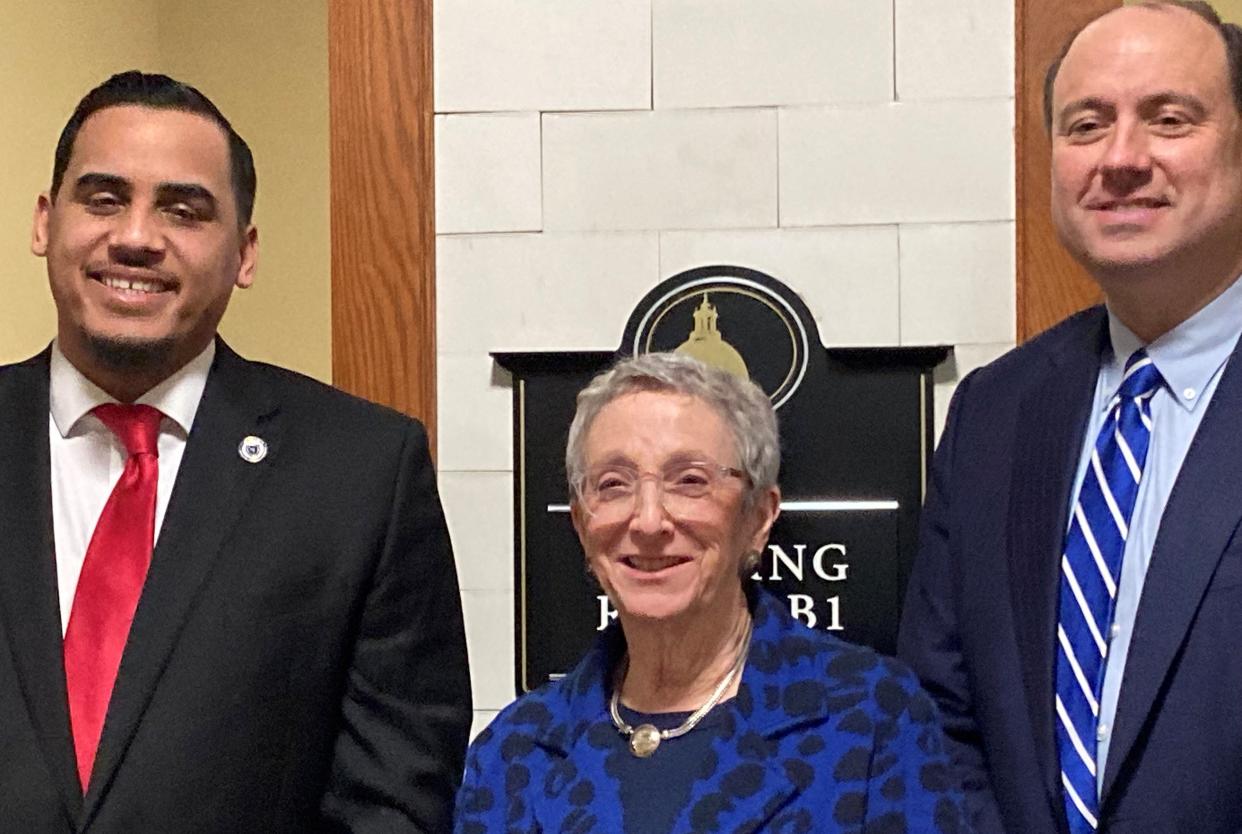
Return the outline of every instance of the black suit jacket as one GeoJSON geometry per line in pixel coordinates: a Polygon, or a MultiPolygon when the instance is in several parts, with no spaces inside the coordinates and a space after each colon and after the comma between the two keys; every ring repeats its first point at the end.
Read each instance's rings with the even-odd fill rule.
{"type": "Polygon", "coordinates": [[[417,832],[446,830],[463,763],[471,710],[458,586],[423,429],[416,421],[276,367],[246,362],[220,342],[173,491],[123,656],[86,797],[77,786],[63,670],[49,481],[48,353],[0,370],[0,830],[35,834],[71,832],[417,832]],[[260,463],[240,458],[238,445],[248,434],[262,437],[270,450],[260,463]]]}
{"type": "MultiPolygon", "coordinates": [[[[936,458],[899,640],[899,654],[914,667],[940,706],[974,815],[982,832],[1037,834],[1067,832],[1055,740],[1054,677],[1059,562],[1075,475],[1108,329],[1103,308],[1089,309],[961,381],[936,458]]],[[[1102,832],[1222,834],[1242,830],[1242,541],[1236,536],[1242,515],[1242,357],[1229,361],[1180,471],[1163,514],[1134,626],[1101,793],[1102,832]]]]}

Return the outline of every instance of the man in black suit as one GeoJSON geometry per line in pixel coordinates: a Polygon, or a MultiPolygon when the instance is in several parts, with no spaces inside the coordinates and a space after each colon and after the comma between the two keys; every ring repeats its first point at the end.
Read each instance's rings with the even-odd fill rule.
{"type": "Polygon", "coordinates": [[[84,97],[61,135],[50,190],[37,199],[32,250],[46,260],[59,323],[54,344],[28,361],[0,368],[0,830],[19,832],[428,832],[446,830],[462,768],[471,710],[459,592],[424,432],[418,422],[281,369],[239,358],[215,334],[232,290],[252,283],[258,240],[251,218],[256,179],[249,149],[213,104],[193,88],[163,76],[131,72],[115,76],[84,97]]]}
{"type": "Polygon", "coordinates": [[[1206,3],[1133,4],[1110,12],[1081,29],[1049,72],[1044,105],[1052,141],[1052,214],[1062,242],[1102,287],[1108,304],[1082,312],[961,381],[938,449],[898,649],[938,701],[978,830],[1032,834],[1089,831],[1218,834],[1242,830],[1242,656],[1237,647],[1242,614],[1242,361],[1236,350],[1242,322],[1242,29],[1222,23],[1206,3]]]}

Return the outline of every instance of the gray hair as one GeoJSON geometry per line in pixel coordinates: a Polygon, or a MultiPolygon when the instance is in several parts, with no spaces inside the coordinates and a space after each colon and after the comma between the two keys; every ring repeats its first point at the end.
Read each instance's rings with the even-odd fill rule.
{"type": "Polygon", "coordinates": [[[780,462],[780,450],[776,416],[769,397],[753,382],[683,354],[671,353],[649,353],[620,361],[611,368],[597,375],[577,396],[577,408],[569,431],[566,454],[566,472],[571,492],[579,495],[585,476],[585,439],[594,420],[606,405],[625,394],[641,391],[669,392],[695,397],[710,406],[721,417],[733,438],[741,469],[750,480],[744,496],[744,507],[751,507],[756,498],[776,485],[780,462]]]}

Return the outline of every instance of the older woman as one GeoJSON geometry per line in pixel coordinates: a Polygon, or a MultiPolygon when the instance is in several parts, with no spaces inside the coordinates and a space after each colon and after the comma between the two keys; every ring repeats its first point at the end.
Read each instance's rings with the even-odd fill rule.
{"type": "Polygon", "coordinates": [[[783,604],[748,580],[779,510],[777,422],[768,398],[751,382],[675,354],[650,354],[621,362],[580,392],[566,456],[574,524],[591,570],[620,615],[571,673],[510,705],[473,743],[458,803],[456,829],[461,834],[488,832],[837,832],[960,832],[959,798],[951,788],[935,711],[906,669],[869,651],[808,629],[790,617],[783,604]]]}

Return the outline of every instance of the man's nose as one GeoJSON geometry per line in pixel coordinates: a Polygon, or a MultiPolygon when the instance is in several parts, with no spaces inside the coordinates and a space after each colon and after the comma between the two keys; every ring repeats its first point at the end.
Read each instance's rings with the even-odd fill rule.
{"type": "Polygon", "coordinates": [[[146,265],[162,259],[164,247],[158,221],[148,212],[132,208],[119,217],[113,228],[109,242],[110,255],[118,262],[133,265],[146,265]]]}
{"type": "Polygon", "coordinates": [[[1126,194],[1144,186],[1150,181],[1152,173],[1150,138],[1141,123],[1119,122],[1109,139],[1100,163],[1103,187],[1112,194],[1126,194]]]}

